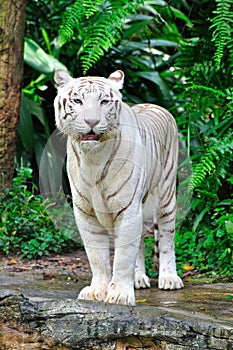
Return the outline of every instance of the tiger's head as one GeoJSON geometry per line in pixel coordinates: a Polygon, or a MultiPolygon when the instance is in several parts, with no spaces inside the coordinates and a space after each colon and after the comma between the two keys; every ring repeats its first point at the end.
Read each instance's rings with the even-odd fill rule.
{"type": "Polygon", "coordinates": [[[70,76],[65,70],[56,70],[54,78],[58,89],[58,93],[54,101],[56,125],[61,132],[73,138],[79,143],[81,147],[91,147],[101,142],[114,137],[118,130],[119,118],[119,114],[121,106],[121,94],[119,90],[123,87],[124,74],[120,69],[111,74],[107,79],[102,77],[83,77],[75,79],[70,76]]]}

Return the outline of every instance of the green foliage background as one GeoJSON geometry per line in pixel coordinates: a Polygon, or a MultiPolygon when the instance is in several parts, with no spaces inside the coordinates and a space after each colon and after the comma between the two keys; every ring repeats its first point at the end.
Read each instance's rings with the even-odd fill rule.
{"type": "MultiPolygon", "coordinates": [[[[164,0],[136,1],[71,0],[65,1],[33,0],[27,2],[27,16],[25,46],[25,66],[24,83],[19,130],[17,162],[33,169],[33,181],[38,183],[38,168],[45,145],[54,129],[53,101],[56,91],[53,82],[54,70],[58,68],[68,69],[73,76],[92,75],[107,76],[116,69],[122,69],[126,76],[123,94],[126,103],[152,102],[168,108],[176,118],[180,134],[180,140],[188,162],[192,161],[193,173],[187,180],[187,195],[191,198],[186,209],[186,215],[177,227],[176,242],[178,267],[181,274],[183,264],[193,265],[199,271],[232,275],[233,269],[233,187],[232,160],[233,146],[232,135],[233,87],[232,83],[233,53],[233,7],[232,0],[208,0],[196,1],[164,0]]],[[[147,241],[146,257],[148,271],[153,275],[153,245],[150,238],[147,241]]],[[[0,248],[7,253],[20,249],[18,244],[8,244],[9,249],[5,247],[2,236],[0,236],[0,248]]],[[[52,192],[57,188],[56,180],[51,176],[48,180],[52,192]]],[[[53,167],[55,173],[61,168],[60,160],[54,160],[53,167]]],[[[14,217],[12,217],[13,226],[3,229],[14,233],[14,217]]],[[[16,241],[23,236],[19,233],[10,237],[16,241]]],[[[180,169],[186,168],[181,164],[180,169]]]]}
{"type": "Polygon", "coordinates": [[[28,190],[28,185],[31,178],[32,169],[28,168],[22,167],[17,170],[17,175],[14,179],[12,189],[10,190],[6,189],[5,193],[0,200],[0,214],[2,219],[0,229],[0,251],[6,254],[18,252],[21,258],[36,258],[44,255],[48,255],[53,252],[60,253],[63,251],[70,251],[74,247],[79,246],[72,242],[70,238],[55,228],[53,223],[49,216],[48,209],[49,203],[46,203],[40,195],[36,194],[36,189],[35,185],[31,184],[32,188],[28,190]]]}

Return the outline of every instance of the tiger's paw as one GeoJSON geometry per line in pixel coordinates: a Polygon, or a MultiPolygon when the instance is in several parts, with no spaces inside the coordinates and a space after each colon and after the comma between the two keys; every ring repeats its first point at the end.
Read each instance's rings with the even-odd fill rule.
{"type": "Polygon", "coordinates": [[[104,289],[92,287],[93,286],[87,286],[81,290],[79,294],[78,299],[83,300],[93,300],[97,301],[102,302],[104,301],[106,296],[106,292],[104,289]]]}
{"type": "Polygon", "coordinates": [[[167,274],[165,275],[159,275],[159,280],[158,285],[159,289],[169,290],[180,289],[184,287],[183,283],[180,277],[176,274],[167,274]]]}
{"type": "Polygon", "coordinates": [[[150,281],[149,277],[145,274],[144,273],[136,272],[135,275],[134,283],[135,289],[146,288],[150,288],[150,281]]]}
{"type": "Polygon", "coordinates": [[[134,289],[132,288],[127,288],[119,286],[116,283],[112,282],[109,285],[109,287],[107,295],[105,299],[105,302],[110,303],[114,303],[132,306],[135,306],[136,304],[135,300],[134,289]]]}

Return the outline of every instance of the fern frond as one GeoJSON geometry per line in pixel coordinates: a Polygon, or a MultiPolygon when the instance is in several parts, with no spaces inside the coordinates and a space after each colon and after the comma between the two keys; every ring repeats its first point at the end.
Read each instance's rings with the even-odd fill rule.
{"type": "Polygon", "coordinates": [[[66,42],[71,40],[74,33],[74,28],[79,28],[79,24],[82,20],[85,14],[85,8],[83,5],[83,1],[81,0],[76,0],[72,5],[68,6],[66,10],[63,15],[62,20],[61,26],[59,30],[59,42],[61,46],[66,43],[66,42]]]}
{"type": "Polygon", "coordinates": [[[86,0],[84,1],[83,2],[83,6],[85,10],[85,16],[87,19],[94,15],[98,10],[98,4],[99,6],[102,2],[102,0],[94,0],[96,1],[90,0],[86,0]]]}
{"type": "Polygon", "coordinates": [[[198,164],[196,164],[193,168],[193,175],[190,182],[188,186],[188,191],[192,191],[202,183],[206,177],[206,176],[211,174],[216,168],[214,160],[215,160],[217,155],[215,149],[209,149],[202,157],[198,164]]]}
{"type": "Polygon", "coordinates": [[[230,73],[233,77],[233,38],[230,43],[229,41],[228,47],[229,51],[229,67],[231,72],[230,73]]]}
{"type": "Polygon", "coordinates": [[[59,32],[59,43],[62,45],[71,39],[74,34],[74,29],[77,29],[79,34],[82,38],[83,42],[79,51],[80,59],[83,69],[84,75],[90,67],[99,60],[99,58],[121,38],[122,29],[125,19],[136,12],[138,4],[143,4],[144,0],[112,0],[108,1],[104,0],[75,0],[73,4],[67,7],[62,19],[62,23],[59,32]]]}
{"type": "Polygon", "coordinates": [[[198,84],[194,84],[196,85],[191,85],[186,88],[186,91],[192,90],[191,91],[195,90],[199,90],[204,91],[211,93],[215,95],[219,95],[223,97],[226,97],[226,93],[224,91],[217,89],[210,88],[210,87],[198,84]]]}
{"type": "Polygon", "coordinates": [[[193,166],[193,175],[188,186],[188,190],[191,191],[200,186],[207,176],[208,175],[212,175],[215,171],[220,176],[224,177],[225,174],[222,173],[220,169],[218,169],[218,165],[222,160],[224,163],[224,168],[227,168],[226,163],[230,163],[232,160],[233,150],[233,146],[232,129],[222,140],[218,140],[214,138],[210,139],[212,144],[205,152],[197,164],[193,166]]]}
{"type": "Polygon", "coordinates": [[[98,5],[102,4],[103,0],[75,0],[73,4],[67,7],[66,11],[64,13],[62,18],[62,22],[61,26],[59,30],[59,40],[61,44],[62,45],[68,41],[71,40],[74,33],[74,29],[77,28],[79,32],[82,32],[82,28],[81,25],[82,21],[86,18],[87,19],[92,16],[99,10],[98,5]]]}
{"type": "Polygon", "coordinates": [[[224,55],[224,51],[228,44],[232,41],[233,31],[233,5],[232,0],[216,0],[217,7],[213,12],[215,15],[211,20],[213,24],[210,27],[210,29],[214,29],[212,36],[212,41],[214,42],[216,49],[214,56],[214,59],[217,69],[220,69],[222,59],[224,55]]]}
{"type": "Polygon", "coordinates": [[[122,29],[124,24],[124,20],[131,15],[136,12],[136,5],[144,2],[140,0],[135,1],[125,0],[113,0],[109,2],[102,2],[105,6],[97,13],[91,18],[85,38],[80,52],[81,56],[80,59],[82,64],[84,75],[90,67],[99,60],[102,55],[104,55],[104,51],[108,51],[121,37],[122,29]]]}

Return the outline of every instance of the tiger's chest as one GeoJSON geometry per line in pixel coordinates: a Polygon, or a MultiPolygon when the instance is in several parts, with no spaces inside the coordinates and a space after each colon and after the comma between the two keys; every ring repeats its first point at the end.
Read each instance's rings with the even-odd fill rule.
{"type": "Polygon", "coordinates": [[[135,170],[133,163],[117,158],[112,159],[96,166],[92,164],[84,164],[80,161],[78,169],[73,162],[75,156],[72,156],[68,162],[68,170],[73,199],[74,204],[78,210],[87,216],[91,216],[97,218],[100,223],[105,227],[110,229],[114,227],[114,224],[120,213],[128,206],[132,203],[136,194],[135,188],[139,191],[143,191],[139,187],[139,179],[142,179],[137,169],[135,170]]]}

